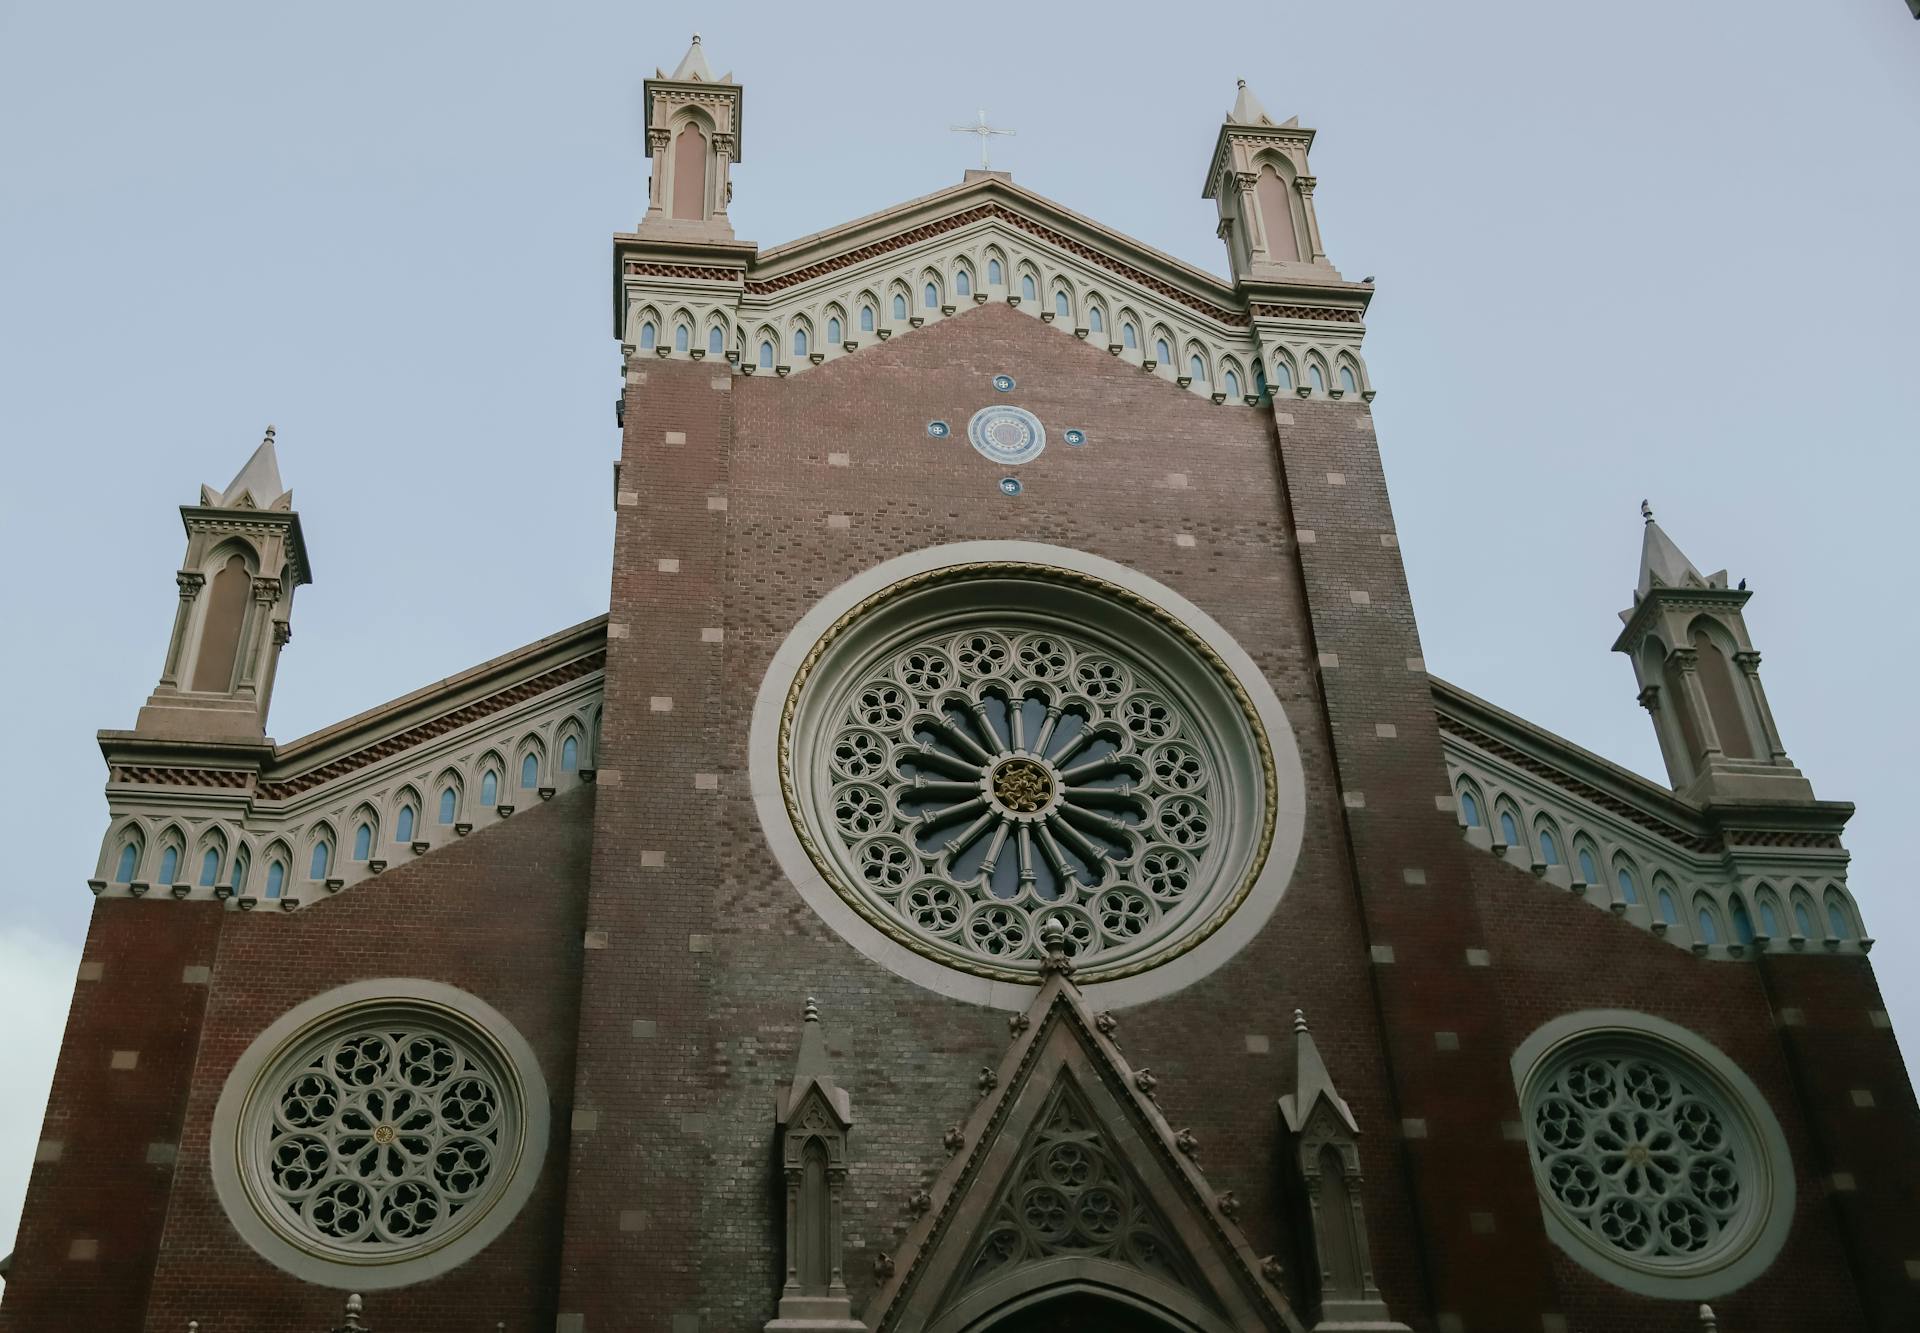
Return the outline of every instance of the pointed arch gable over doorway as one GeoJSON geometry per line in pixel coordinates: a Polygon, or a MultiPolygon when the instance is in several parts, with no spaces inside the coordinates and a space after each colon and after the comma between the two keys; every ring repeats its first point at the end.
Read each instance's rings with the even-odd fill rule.
{"type": "Polygon", "coordinates": [[[1043,1327],[1048,1316],[1084,1310],[1123,1311],[1122,1327],[1198,1333],[1297,1332],[1302,1328],[1232,1220],[1233,1203],[1216,1194],[1192,1159],[1193,1143],[1170,1126],[1156,1103],[1136,1087],[1133,1072],[1110,1037],[1112,1018],[1092,1015],[1071,978],[1070,961],[1057,953],[1049,959],[1050,974],[1026,1014],[1012,1021],[1018,1035],[997,1070],[981,1074],[988,1091],[961,1131],[963,1143],[931,1189],[931,1205],[903,1240],[890,1278],[870,1304],[866,1318],[876,1333],[968,1333],[1043,1327]]]}

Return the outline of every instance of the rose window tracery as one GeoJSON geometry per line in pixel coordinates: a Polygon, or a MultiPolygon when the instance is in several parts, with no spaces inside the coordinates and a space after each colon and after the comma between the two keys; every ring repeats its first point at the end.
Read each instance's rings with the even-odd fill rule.
{"type": "Polygon", "coordinates": [[[1764,1202],[1755,1183],[1755,1148],[1748,1127],[1710,1077],[1678,1056],[1654,1048],[1590,1044],[1563,1055],[1533,1081],[1527,1107],[1529,1138],[1540,1186],[1551,1206],[1593,1243],[1639,1267],[1657,1271],[1699,1265],[1740,1246],[1764,1202]]]}
{"type": "Polygon", "coordinates": [[[1100,624],[1075,620],[1090,609],[1076,591],[1039,582],[1023,595],[990,580],[971,589],[957,581],[873,610],[822,649],[821,661],[794,686],[783,775],[816,861],[863,914],[922,952],[984,975],[1025,978],[1038,970],[1040,930],[1059,924],[1086,978],[1098,980],[1198,937],[1232,909],[1265,849],[1269,759],[1234,683],[1164,622],[1141,632],[1111,604],[1098,607],[1100,624]]]}

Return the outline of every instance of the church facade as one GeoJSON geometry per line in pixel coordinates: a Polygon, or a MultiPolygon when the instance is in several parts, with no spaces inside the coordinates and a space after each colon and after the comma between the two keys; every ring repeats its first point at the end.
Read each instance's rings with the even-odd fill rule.
{"type": "Polygon", "coordinates": [[[697,39],[678,68],[646,82],[647,214],[613,242],[613,319],[624,362],[608,614],[287,744],[267,739],[268,700],[310,557],[270,434],[230,484],[187,505],[175,633],[133,729],[101,732],[110,818],[89,884],[96,903],[3,1304],[4,1333],[97,1330],[984,1333],[988,1330],[1888,1330],[1920,1328],[1920,1114],[1874,978],[1841,838],[1852,805],[1817,798],[1774,723],[1742,612],[1749,592],[1701,571],[1647,513],[1642,564],[1617,636],[1669,768],[1651,782],[1430,675],[1425,669],[1374,430],[1363,336],[1371,289],[1332,266],[1314,212],[1313,131],[1270,117],[1243,84],[1203,167],[1231,277],[1198,271],[983,169],[940,192],[773,249],[738,240],[726,215],[744,127],[741,84],[714,74],[697,39]]]}

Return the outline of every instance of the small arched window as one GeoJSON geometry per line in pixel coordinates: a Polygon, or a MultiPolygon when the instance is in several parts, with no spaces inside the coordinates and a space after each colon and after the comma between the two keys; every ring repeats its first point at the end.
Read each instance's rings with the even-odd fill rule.
{"type": "Polygon", "coordinates": [[[1063,290],[1055,292],[1054,307],[1056,316],[1064,318],[1070,315],[1070,303],[1067,293],[1063,290]]]}
{"type": "Polygon", "coordinates": [[[457,795],[453,787],[449,785],[442,790],[439,799],[438,822],[444,825],[452,824],[455,820],[458,802],[457,795]]]}
{"type": "Polygon", "coordinates": [[[871,305],[861,306],[860,315],[860,330],[870,332],[875,329],[875,311],[871,305]]]}
{"type": "Polygon", "coordinates": [[[1123,325],[1122,336],[1123,346],[1129,349],[1135,349],[1138,345],[1137,328],[1130,322],[1123,325]]]}
{"type": "Polygon", "coordinates": [[[1237,374],[1230,369],[1223,374],[1223,389],[1229,399],[1238,399],[1241,395],[1239,380],[1237,374]]]}
{"type": "Polygon", "coordinates": [[[539,773],[538,759],[535,754],[529,753],[524,757],[521,768],[520,784],[523,789],[532,789],[538,787],[539,773]]]}
{"type": "Polygon", "coordinates": [[[969,272],[963,268],[956,271],[954,278],[955,291],[957,296],[966,297],[971,295],[971,281],[969,272]]]}
{"type": "Polygon", "coordinates": [[[1254,394],[1263,399],[1267,396],[1267,381],[1263,363],[1256,362],[1253,369],[1254,383],[1254,394]]]}
{"type": "Polygon", "coordinates": [[[657,331],[655,325],[649,320],[641,327],[639,345],[642,350],[653,350],[657,342],[657,331]]]}
{"type": "Polygon", "coordinates": [[[1712,910],[1703,904],[1697,911],[1697,922],[1700,942],[1711,946],[1719,944],[1719,931],[1712,910]]]}
{"type": "Polygon", "coordinates": [[[163,848],[157,882],[164,885],[171,885],[175,880],[180,855],[178,846],[169,845],[163,848]]]}
{"type": "Polygon", "coordinates": [[[1742,945],[1749,945],[1754,942],[1755,933],[1750,915],[1742,899],[1736,894],[1730,903],[1730,916],[1733,933],[1736,941],[1742,945]]]}
{"type": "Polygon", "coordinates": [[[1773,901],[1765,894],[1756,899],[1762,932],[1770,938],[1777,937],[1779,932],[1778,920],[1773,901]]]}
{"type": "Polygon", "coordinates": [[[402,805],[396,817],[395,832],[395,841],[404,843],[412,841],[414,835],[415,813],[414,807],[410,803],[402,805]]]}
{"type": "Polygon", "coordinates": [[[1022,275],[1022,298],[1029,300],[1037,299],[1037,290],[1034,278],[1030,275],[1022,275]]]}
{"type": "Polygon", "coordinates": [[[1826,901],[1826,911],[1830,936],[1837,939],[1847,939],[1850,934],[1845,912],[1837,898],[1829,896],[1826,901]]]}
{"type": "Polygon", "coordinates": [[[203,887],[212,887],[217,884],[220,865],[220,851],[216,848],[208,848],[203,855],[199,883],[203,887]]]}
{"type": "Polygon", "coordinates": [[[843,331],[842,324],[839,318],[835,316],[829,318],[827,325],[827,341],[831,344],[836,344],[843,341],[843,331]]]}
{"type": "Polygon", "coordinates": [[[286,873],[286,865],[276,858],[270,864],[267,878],[265,894],[267,898],[279,898],[283,892],[286,873]]]}
{"type": "Polygon", "coordinates": [[[1090,331],[1095,333],[1104,332],[1104,316],[1101,307],[1093,304],[1089,309],[1088,318],[1090,331]]]}
{"type": "Polygon", "coordinates": [[[808,356],[808,337],[805,328],[796,328],[793,333],[792,341],[793,355],[796,359],[808,356]]]}
{"type": "Polygon", "coordinates": [[[678,324],[675,329],[674,342],[675,352],[685,352],[689,350],[690,340],[690,328],[684,324],[678,324]]]}
{"type": "Polygon", "coordinates": [[[371,855],[373,836],[373,829],[371,823],[362,821],[356,829],[352,856],[355,861],[366,861],[371,855]]]}
{"type": "Polygon", "coordinates": [[[1292,371],[1290,364],[1283,360],[1277,360],[1274,365],[1275,384],[1281,392],[1291,392],[1294,386],[1292,371]]]}
{"type": "Polygon", "coordinates": [[[768,340],[763,340],[759,346],[758,359],[758,366],[763,369],[771,369],[774,364],[774,351],[773,344],[768,340]]]}
{"type": "Polygon", "coordinates": [[[936,309],[940,303],[937,285],[932,282],[927,282],[923,289],[923,304],[926,309],[936,309]]]}
{"type": "Polygon", "coordinates": [[[1597,883],[1597,867],[1591,849],[1582,846],[1577,849],[1576,861],[1579,869],[1582,882],[1589,885],[1597,883]]]}
{"type": "Polygon", "coordinates": [[[1312,388],[1315,393],[1323,394],[1327,391],[1325,381],[1320,367],[1316,364],[1310,364],[1309,373],[1312,388]]]}
{"type": "Polygon", "coordinates": [[[250,861],[244,846],[235,853],[232,870],[231,885],[235,893],[243,893],[249,883],[250,861]]]}
{"type": "Polygon", "coordinates": [[[1807,904],[1804,900],[1796,899],[1793,904],[1793,911],[1797,933],[1804,938],[1810,937],[1815,933],[1811,913],[1807,904]]]}
{"type": "Polygon", "coordinates": [[[907,300],[903,294],[897,293],[893,296],[892,304],[893,318],[897,320],[905,320],[908,316],[907,300]]]}
{"type": "Polygon", "coordinates": [[[1201,356],[1195,355],[1190,357],[1188,372],[1191,379],[1198,383],[1204,383],[1207,379],[1206,368],[1201,356]]]}
{"type": "Polygon", "coordinates": [[[1163,338],[1155,341],[1155,360],[1159,363],[1164,364],[1170,361],[1171,353],[1169,345],[1163,338]]]}
{"type": "Polygon", "coordinates": [[[1343,365],[1339,371],[1339,380],[1343,391],[1349,393],[1358,392],[1355,377],[1350,367],[1343,365]]]}
{"type": "Polygon", "coordinates": [[[709,329],[707,350],[710,355],[719,356],[724,353],[724,333],[721,327],[717,325],[709,329]]]}
{"type": "Polygon", "coordinates": [[[311,857],[309,878],[316,881],[326,879],[330,868],[331,850],[330,843],[323,839],[315,844],[311,857]]]}
{"type": "Polygon", "coordinates": [[[1479,804],[1473,793],[1463,789],[1459,795],[1459,807],[1464,824],[1468,827],[1481,827],[1482,817],[1479,804]]]}
{"type": "Polygon", "coordinates": [[[1499,815],[1499,824],[1502,836],[1502,841],[1508,846],[1517,845],[1518,839],[1517,822],[1510,811],[1502,810],[1499,815]]]}
{"type": "Polygon", "coordinates": [[[117,862],[114,880],[119,883],[128,883],[132,881],[137,868],[138,854],[138,844],[130,841],[123,846],[117,862]]]}
{"type": "Polygon", "coordinates": [[[577,770],[578,762],[578,741],[576,737],[568,736],[564,741],[561,748],[561,771],[566,772],[572,772],[577,770]]]}
{"type": "Polygon", "coordinates": [[[490,807],[498,803],[498,775],[496,771],[489,769],[484,773],[481,784],[480,799],[482,805],[490,807]]]}
{"type": "Polygon", "coordinates": [[[1557,865],[1561,863],[1557,840],[1552,830],[1542,827],[1538,833],[1538,844],[1542,861],[1549,866],[1557,865]]]}
{"type": "Polygon", "coordinates": [[[1629,867],[1622,865],[1617,869],[1617,881],[1622,900],[1629,904],[1636,904],[1638,900],[1637,885],[1634,875],[1629,867]]]}
{"type": "Polygon", "coordinates": [[[998,258],[990,258],[988,262],[987,279],[990,285],[996,285],[1004,282],[1003,270],[1001,262],[998,258]]]}
{"type": "Polygon", "coordinates": [[[1677,923],[1677,908],[1669,887],[1657,885],[1657,905],[1662,921],[1670,926],[1677,923]]]}

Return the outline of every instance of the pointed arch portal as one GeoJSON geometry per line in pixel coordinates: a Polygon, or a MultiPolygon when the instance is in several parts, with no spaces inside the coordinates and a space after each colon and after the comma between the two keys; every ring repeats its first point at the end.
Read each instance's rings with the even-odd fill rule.
{"type": "Polygon", "coordinates": [[[1171,1323],[1131,1304],[1107,1296],[1076,1291],[1033,1302],[990,1325],[992,1333],[1170,1333],[1192,1327],[1184,1323],[1171,1323]]]}

